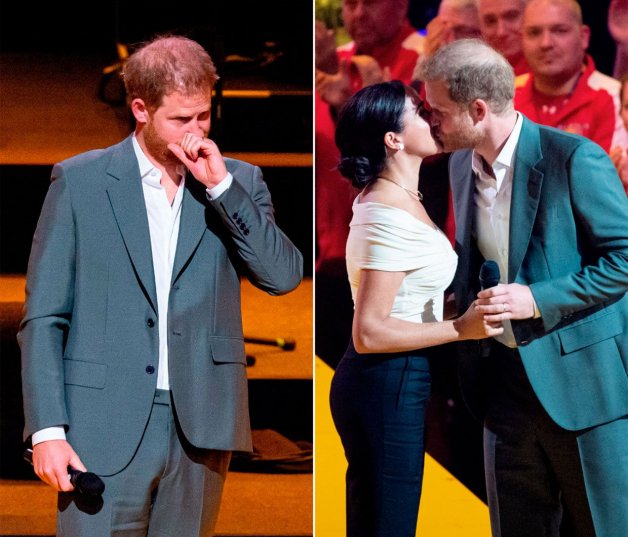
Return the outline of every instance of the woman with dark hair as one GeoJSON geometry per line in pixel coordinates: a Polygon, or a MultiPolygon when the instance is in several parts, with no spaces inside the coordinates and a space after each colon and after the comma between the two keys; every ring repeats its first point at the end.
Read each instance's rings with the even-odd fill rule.
{"type": "Polygon", "coordinates": [[[355,307],[351,342],[334,375],[330,397],[332,414],[348,459],[347,484],[347,537],[409,537],[415,535],[423,472],[425,407],[430,391],[429,347],[453,341],[483,338],[501,333],[501,326],[487,324],[473,306],[459,319],[443,321],[444,292],[454,276],[457,258],[446,236],[431,221],[422,204],[422,196],[418,189],[419,168],[423,158],[438,151],[425,118],[423,103],[415,91],[396,80],[367,87],[354,95],[340,111],[335,141],[341,153],[339,171],[362,191],[355,200],[346,251],[347,267],[355,307]]]}

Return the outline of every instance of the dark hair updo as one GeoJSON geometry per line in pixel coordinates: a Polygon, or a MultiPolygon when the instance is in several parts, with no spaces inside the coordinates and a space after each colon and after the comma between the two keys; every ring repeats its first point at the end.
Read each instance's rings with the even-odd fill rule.
{"type": "Polygon", "coordinates": [[[373,182],[385,167],[386,155],[384,136],[386,132],[400,132],[403,128],[402,119],[406,96],[411,96],[412,90],[399,81],[391,81],[365,87],[352,96],[340,110],[335,135],[335,142],[340,151],[339,172],[352,182],[354,186],[361,189],[373,182]]]}

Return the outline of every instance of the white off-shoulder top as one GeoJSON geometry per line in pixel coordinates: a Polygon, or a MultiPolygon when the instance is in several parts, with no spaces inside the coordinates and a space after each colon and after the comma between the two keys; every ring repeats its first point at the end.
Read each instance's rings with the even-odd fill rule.
{"type": "Polygon", "coordinates": [[[371,202],[358,203],[357,197],[353,205],[353,213],[346,249],[346,263],[354,304],[360,280],[361,271],[367,269],[383,271],[402,271],[407,273],[398,291],[392,307],[391,316],[416,323],[439,321],[443,320],[444,291],[452,281],[456,269],[457,257],[446,235],[440,230],[419,220],[405,210],[379,203],[371,202]]]}

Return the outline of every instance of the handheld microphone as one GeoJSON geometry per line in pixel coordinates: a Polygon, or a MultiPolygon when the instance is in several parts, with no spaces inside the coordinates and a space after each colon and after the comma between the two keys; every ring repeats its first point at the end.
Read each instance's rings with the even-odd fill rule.
{"type": "Polygon", "coordinates": [[[499,284],[500,276],[500,272],[499,267],[496,262],[491,260],[486,260],[482,265],[480,269],[479,276],[480,285],[482,290],[490,288],[495,286],[499,284]]]}
{"type": "MultiPolygon", "coordinates": [[[[105,489],[105,484],[97,475],[91,472],[83,472],[68,465],[68,475],[71,483],[74,487],[76,492],[83,495],[96,497],[101,496],[105,489]]],[[[23,455],[24,459],[32,465],[32,449],[26,449],[23,455]]]]}
{"type": "MultiPolygon", "coordinates": [[[[481,288],[483,290],[493,287],[499,284],[500,276],[500,272],[498,264],[492,260],[486,260],[480,268],[479,277],[481,288]]],[[[483,339],[479,341],[480,349],[480,356],[483,358],[487,358],[490,354],[491,343],[490,339],[483,339]]]]}

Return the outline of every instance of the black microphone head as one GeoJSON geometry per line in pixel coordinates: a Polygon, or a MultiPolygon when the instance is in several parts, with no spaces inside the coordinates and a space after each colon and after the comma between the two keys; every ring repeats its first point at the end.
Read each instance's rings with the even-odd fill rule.
{"type": "Polygon", "coordinates": [[[103,481],[95,474],[91,472],[77,472],[72,476],[71,481],[78,493],[90,496],[100,496],[104,492],[105,486],[103,481]]]}
{"type": "Polygon", "coordinates": [[[486,260],[482,265],[480,269],[479,278],[480,284],[482,289],[487,289],[495,286],[499,284],[500,276],[500,272],[498,264],[492,260],[486,260]]]}

